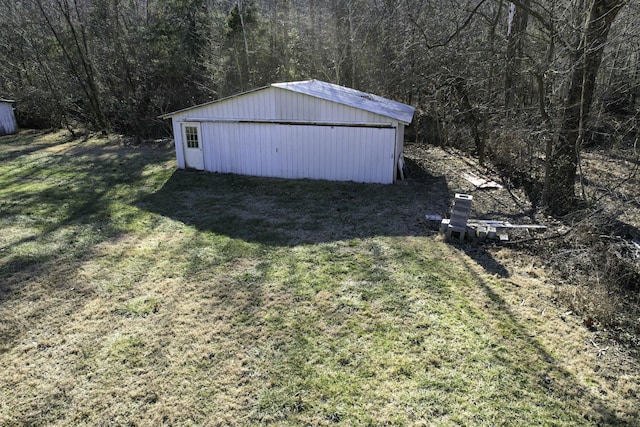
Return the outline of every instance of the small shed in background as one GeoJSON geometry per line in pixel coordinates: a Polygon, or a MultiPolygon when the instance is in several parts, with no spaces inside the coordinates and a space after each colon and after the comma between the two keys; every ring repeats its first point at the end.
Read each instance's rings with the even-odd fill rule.
{"type": "Polygon", "coordinates": [[[388,184],[396,181],[403,151],[404,127],[412,121],[414,111],[413,107],[375,95],[317,80],[274,84],[230,97],[166,114],[159,117],[172,119],[178,168],[191,168],[213,172],[284,178],[303,178],[388,184]]]}
{"type": "Polygon", "coordinates": [[[18,129],[16,119],[14,114],[13,105],[14,101],[6,99],[0,98],[0,136],[16,133],[18,129]]]}

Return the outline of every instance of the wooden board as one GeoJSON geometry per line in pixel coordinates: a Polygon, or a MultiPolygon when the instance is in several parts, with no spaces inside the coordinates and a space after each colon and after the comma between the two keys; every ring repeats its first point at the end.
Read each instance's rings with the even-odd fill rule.
{"type": "Polygon", "coordinates": [[[490,220],[484,220],[468,219],[467,225],[471,227],[489,227],[509,229],[526,229],[545,230],[548,228],[544,225],[532,224],[512,224],[506,221],[490,220]]]}
{"type": "Polygon", "coordinates": [[[478,188],[485,189],[502,189],[503,187],[502,185],[492,180],[485,178],[479,176],[471,172],[467,171],[460,174],[460,176],[471,183],[478,188]]]}

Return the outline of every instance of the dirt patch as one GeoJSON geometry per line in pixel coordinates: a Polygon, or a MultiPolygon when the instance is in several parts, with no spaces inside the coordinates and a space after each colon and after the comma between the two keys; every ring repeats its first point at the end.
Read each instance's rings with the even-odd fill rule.
{"type": "Polygon", "coordinates": [[[511,186],[508,182],[504,182],[496,172],[489,168],[481,166],[473,159],[454,149],[443,149],[439,147],[420,144],[410,144],[405,147],[405,156],[407,160],[409,179],[419,180],[426,176],[442,177],[446,181],[449,194],[439,194],[443,199],[452,201],[454,193],[471,194],[473,198],[471,217],[481,219],[509,220],[515,222],[531,223],[536,221],[536,214],[522,189],[511,186]],[[488,189],[480,188],[462,177],[465,172],[471,172],[504,185],[503,189],[488,189]]]}

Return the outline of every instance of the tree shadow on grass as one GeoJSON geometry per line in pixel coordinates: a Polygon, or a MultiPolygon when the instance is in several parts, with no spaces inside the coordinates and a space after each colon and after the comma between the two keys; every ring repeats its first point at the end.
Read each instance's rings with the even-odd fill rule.
{"type": "Polygon", "coordinates": [[[425,234],[424,213],[446,211],[448,190],[445,178],[427,175],[414,179],[401,181],[393,185],[361,184],[362,183],[268,178],[177,170],[159,191],[139,201],[138,206],[155,213],[175,219],[198,229],[252,242],[274,246],[290,246],[377,236],[416,236],[425,234]]]}
{"type": "Polygon", "coordinates": [[[29,155],[38,151],[53,147],[74,140],[70,135],[66,138],[53,138],[49,141],[43,141],[42,138],[47,135],[46,132],[34,130],[22,130],[17,133],[0,137],[0,146],[3,146],[0,150],[0,162],[10,161],[14,161],[23,156],[29,155]]]}
{"type": "MultiPolygon", "coordinates": [[[[445,176],[436,177],[408,159],[409,178],[392,185],[362,184],[363,183],[267,178],[177,170],[160,190],[140,200],[137,206],[152,212],[174,219],[198,229],[245,241],[273,246],[291,246],[381,236],[422,236],[431,234],[438,228],[425,220],[424,214],[447,215],[452,196],[445,176]]],[[[483,246],[468,242],[461,245],[465,252],[488,272],[503,277],[510,277],[507,269],[490,255],[483,246]]]]}
{"type": "MultiPolygon", "coordinates": [[[[519,319],[519,315],[513,311],[512,307],[493,287],[489,281],[479,277],[476,281],[490,302],[485,304],[484,311],[498,321],[501,332],[505,340],[519,342],[525,355],[527,348],[531,348],[538,356],[538,362],[531,366],[529,373],[538,376],[539,380],[538,387],[544,388],[548,394],[558,401],[574,401],[579,402],[586,394],[588,402],[596,413],[584,414],[585,422],[590,425],[612,425],[627,426],[635,425],[619,415],[616,410],[590,392],[580,382],[573,372],[563,366],[562,360],[557,360],[545,347],[540,341],[519,319]]],[[[516,360],[521,356],[515,356],[516,360]]]]}
{"type": "MultiPolygon", "coordinates": [[[[70,273],[94,246],[122,233],[120,226],[112,217],[114,203],[127,203],[126,198],[118,199],[108,193],[117,186],[139,188],[147,178],[143,177],[143,170],[148,164],[147,157],[158,156],[150,151],[123,149],[116,144],[95,144],[89,147],[81,144],[75,144],[66,151],[57,151],[42,157],[28,157],[39,150],[66,142],[58,138],[57,142],[12,150],[5,162],[0,162],[1,167],[12,167],[14,159],[19,159],[30,167],[19,170],[16,177],[5,179],[4,196],[0,203],[0,222],[8,227],[3,229],[4,237],[0,246],[0,306],[23,292],[29,283],[40,283],[62,293],[66,292],[65,280],[51,280],[70,273]]],[[[22,331],[18,328],[4,330],[5,335],[0,334],[0,345],[11,342],[22,331]]],[[[34,142],[28,139],[16,143],[22,145],[34,142]]],[[[132,198],[138,197],[134,189],[133,193],[132,198]]]]}
{"type": "Polygon", "coordinates": [[[492,275],[496,275],[501,278],[506,278],[510,277],[508,270],[487,251],[483,245],[472,242],[467,244],[461,245],[460,249],[464,251],[466,255],[472,259],[488,273],[492,275]]]}

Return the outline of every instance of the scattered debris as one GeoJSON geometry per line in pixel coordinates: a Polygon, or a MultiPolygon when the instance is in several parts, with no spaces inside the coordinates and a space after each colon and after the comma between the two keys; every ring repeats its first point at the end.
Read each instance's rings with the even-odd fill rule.
{"type": "Polygon", "coordinates": [[[603,348],[599,346],[592,340],[591,341],[592,345],[598,350],[598,355],[596,356],[601,357],[609,348],[610,347],[603,348]]]}
{"type": "Polygon", "coordinates": [[[481,227],[491,227],[503,229],[528,229],[535,230],[544,231],[548,228],[544,225],[532,224],[513,224],[507,221],[491,220],[486,220],[470,219],[467,224],[469,226],[474,228],[481,227]]]}
{"type": "Polygon", "coordinates": [[[466,180],[473,184],[476,188],[483,189],[502,189],[504,186],[494,181],[487,178],[481,177],[471,172],[467,171],[460,174],[461,177],[466,180]]]}
{"type": "Polygon", "coordinates": [[[509,242],[509,236],[506,230],[513,229],[523,229],[539,231],[544,231],[548,228],[544,225],[534,224],[513,224],[507,221],[493,220],[468,219],[473,199],[471,195],[456,193],[453,206],[451,212],[451,217],[443,219],[438,215],[425,215],[425,218],[430,221],[438,221],[440,218],[440,232],[444,233],[448,239],[455,236],[462,242],[467,235],[475,235],[479,240],[492,239],[496,239],[502,242],[509,242]]]}

